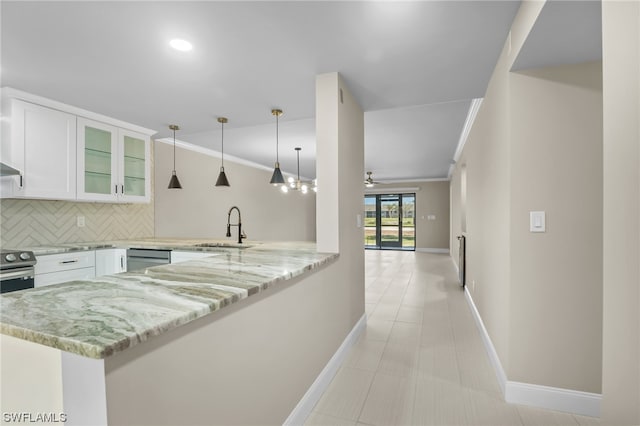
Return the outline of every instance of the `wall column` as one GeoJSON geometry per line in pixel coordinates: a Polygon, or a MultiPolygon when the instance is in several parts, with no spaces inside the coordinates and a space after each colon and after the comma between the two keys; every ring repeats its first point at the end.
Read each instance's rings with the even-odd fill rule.
{"type": "Polygon", "coordinates": [[[640,256],[640,35],[640,4],[636,1],[614,1],[604,0],[602,4],[603,56],[603,152],[604,159],[603,284],[603,388],[602,414],[603,424],[617,424],[621,425],[640,424],[640,267],[638,263],[640,256]]]}
{"type": "Polygon", "coordinates": [[[316,79],[316,174],[318,181],[318,192],[316,198],[316,234],[318,251],[340,253],[339,262],[347,280],[351,285],[352,326],[358,321],[364,312],[364,234],[363,230],[364,190],[364,113],[337,72],[318,75],[316,79]]]}

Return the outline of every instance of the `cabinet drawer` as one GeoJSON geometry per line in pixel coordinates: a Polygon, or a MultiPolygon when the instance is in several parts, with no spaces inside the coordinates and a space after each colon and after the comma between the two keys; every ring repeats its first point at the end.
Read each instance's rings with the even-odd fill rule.
{"type": "Polygon", "coordinates": [[[37,262],[35,266],[35,275],[40,274],[70,270],[90,267],[95,269],[95,251],[91,250],[92,251],[82,251],[59,254],[36,256],[37,262]]]}
{"type": "Polygon", "coordinates": [[[34,283],[35,287],[39,287],[61,283],[70,281],[91,279],[95,277],[95,267],[89,267],[87,268],[83,268],[65,271],[40,274],[36,274],[34,283]]]}
{"type": "Polygon", "coordinates": [[[177,251],[173,250],[171,254],[171,262],[172,264],[191,260],[209,257],[221,254],[216,252],[210,252],[188,251],[177,251]]]}

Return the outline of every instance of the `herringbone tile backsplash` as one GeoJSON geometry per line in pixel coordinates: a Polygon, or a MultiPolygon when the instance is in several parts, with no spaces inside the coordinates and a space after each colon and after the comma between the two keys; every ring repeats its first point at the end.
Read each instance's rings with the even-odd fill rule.
{"type": "Polygon", "coordinates": [[[0,202],[1,217],[0,232],[0,243],[3,248],[15,248],[63,243],[154,237],[154,204],[125,204],[83,203],[59,201],[5,199],[0,202]],[[85,227],[77,227],[77,216],[85,216],[85,227]]]}

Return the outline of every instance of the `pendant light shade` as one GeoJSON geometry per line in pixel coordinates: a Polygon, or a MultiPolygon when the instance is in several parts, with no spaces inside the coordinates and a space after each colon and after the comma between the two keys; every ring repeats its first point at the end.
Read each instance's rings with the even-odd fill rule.
{"type": "Polygon", "coordinates": [[[274,170],[270,183],[277,186],[285,183],[285,181],[283,176],[278,162],[277,163],[276,161],[274,170]]]}
{"type": "Polygon", "coordinates": [[[224,124],[228,122],[228,119],[224,117],[218,117],[217,121],[221,124],[221,163],[220,172],[216,181],[215,186],[224,186],[229,187],[230,185],[224,170],[224,124]]]}
{"type": "Polygon", "coordinates": [[[215,186],[224,186],[229,187],[230,185],[223,167],[221,167],[221,170],[216,181],[215,186]]]}
{"type": "Polygon", "coordinates": [[[178,125],[170,125],[169,127],[173,132],[173,166],[172,175],[169,182],[168,189],[182,189],[182,187],[176,173],[175,160],[175,151],[176,143],[175,134],[176,130],[180,130],[178,125]]]}
{"type": "Polygon", "coordinates": [[[272,109],[271,113],[276,117],[276,160],[273,174],[270,183],[275,186],[284,185],[285,181],[280,169],[279,158],[279,116],[283,114],[283,111],[279,109],[272,109]]]}

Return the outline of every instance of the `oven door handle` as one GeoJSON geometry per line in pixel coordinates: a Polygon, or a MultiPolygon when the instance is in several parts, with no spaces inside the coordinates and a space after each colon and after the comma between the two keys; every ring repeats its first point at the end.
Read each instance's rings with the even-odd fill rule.
{"type": "Polygon", "coordinates": [[[11,271],[4,271],[0,272],[0,281],[3,281],[11,279],[28,278],[32,278],[34,275],[34,268],[28,268],[26,269],[22,269],[11,271]]]}

